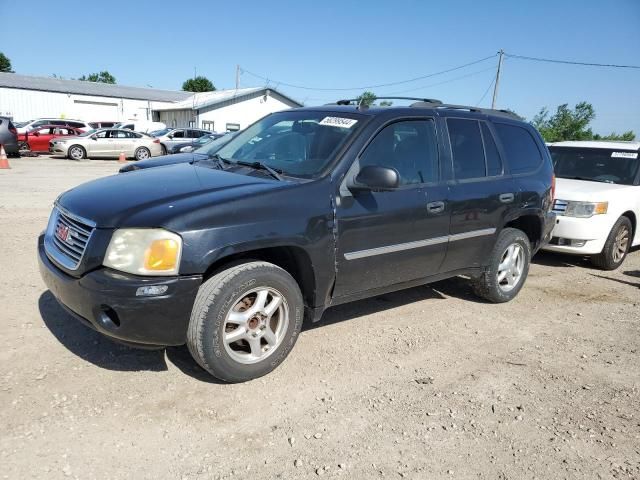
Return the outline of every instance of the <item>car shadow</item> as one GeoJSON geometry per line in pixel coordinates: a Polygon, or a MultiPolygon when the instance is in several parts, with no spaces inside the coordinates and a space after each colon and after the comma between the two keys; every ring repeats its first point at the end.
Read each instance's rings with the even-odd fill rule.
{"type": "Polygon", "coordinates": [[[570,255],[554,252],[540,251],[532,258],[531,263],[539,265],[554,267],[570,267],[593,268],[593,266],[590,262],[589,258],[576,255],[570,255]]]}
{"type": "Polygon", "coordinates": [[[167,360],[183,373],[200,381],[218,384],[224,383],[211,376],[193,360],[186,346],[174,347],[168,347],[164,349],[148,350],[130,347],[116,342],[90,328],[74,318],[60,305],[50,291],[46,291],[40,296],[38,304],[41,317],[46,326],[61,344],[74,354],[86,361],[98,367],[115,371],[148,371],[159,372],[168,370],[167,360]]]}
{"type": "Polygon", "coordinates": [[[426,285],[410,288],[332,307],[327,310],[320,321],[313,323],[309,321],[304,324],[302,330],[306,331],[313,330],[317,328],[351,320],[360,317],[400,307],[409,304],[430,299],[443,300],[452,297],[478,303],[488,303],[473,293],[469,281],[461,277],[456,277],[426,285]]]}
{"type": "MultiPolygon", "coordinates": [[[[633,282],[602,275],[591,274],[591,276],[608,280],[622,284],[634,287],[640,288],[640,282],[633,282]]],[[[628,271],[623,273],[626,275],[635,277],[640,278],[640,271],[628,271]]]]}
{"type": "MultiPolygon", "coordinates": [[[[39,298],[38,305],[41,318],[46,326],[61,344],[74,354],[97,367],[115,371],[167,371],[169,362],[183,373],[199,381],[216,384],[227,384],[211,376],[194,361],[186,346],[172,347],[156,350],[143,350],[120,344],[97,332],[77,320],[60,305],[51,292],[47,290],[39,298]]],[[[321,321],[316,323],[304,322],[303,331],[310,331],[317,328],[400,307],[408,304],[431,299],[442,300],[452,297],[480,303],[487,303],[474,295],[468,281],[460,277],[456,277],[428,285],[415,287],[333,307],[326,311],[321,321]]]]}

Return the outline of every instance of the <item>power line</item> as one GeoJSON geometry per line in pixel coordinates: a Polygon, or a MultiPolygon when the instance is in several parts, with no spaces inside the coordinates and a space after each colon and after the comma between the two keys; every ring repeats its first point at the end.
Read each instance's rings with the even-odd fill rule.
{"type": "Polygon", "coordinates": [[[269,83],[276,83],[280,85],[298,89],[320,91],[338,91],[361,90],[386,87],[409,83],[455,71],[466,67],[480,63],[495,57],[497,55],[495,54],[489,56],[455,67],[445,70],[424,75],[410,79],[383,84],[354,87],[344,88],[328,88],[310,87],[286,83],[281,81],[277,81],[261,75],[259,75],[245,69],[241,69],[242,74],[243,72],[269,83]]]}
{"type": "Polygon", "coordinates": [[[526,60],[544,62],[553,63],[574,65],[589,66],[602,67],[619,68],[640,69],[640,66],[632,65],[608,64],[583,62],[563,60],[534,57],[511,54],[505,52],[505,56],[512,58],[526,60]]]}
{"type": "Polygon", "coordinates": [[[477,106],[479,106],[486,96],[491,89],[493,85],[496,80],[496,76],[492,76],[492,79],[489,85],[478,102],[474,105],[477,106]]]}
{"type": "Polygon", "coordinates": [[[387,95],[393,95],[415,91],[433,87],[449,83],[455,81],[473,76],[490,70],[494,70],[496,68],[493,66],[488,68],[487,68],[467,74],[436,83],[399,91],[389,92],[384,94],[380,94],[380,96],[387,95]]]}

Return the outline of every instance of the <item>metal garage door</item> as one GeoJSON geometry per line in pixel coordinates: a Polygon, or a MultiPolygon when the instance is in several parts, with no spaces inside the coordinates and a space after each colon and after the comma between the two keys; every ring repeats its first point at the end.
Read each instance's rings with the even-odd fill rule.
{"type": "Polygon", "coordinates": [[[103,102],[90,101],[74,100],[74,111],[72,116],[77,119],[87,121],[115,121],[119,119],[118,110],[119,104],[115,102],[111,102],[107,101],[103,102]]]}

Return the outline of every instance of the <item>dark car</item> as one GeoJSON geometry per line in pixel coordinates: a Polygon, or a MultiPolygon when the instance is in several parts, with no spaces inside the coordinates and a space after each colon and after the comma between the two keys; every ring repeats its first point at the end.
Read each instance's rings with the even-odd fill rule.
{"type": "Polygon", "coordinates": [[[549,152],[537,130],[509,112],[448,105],[435,101],[420,101],[406,107],[372,108],[344,105],[292,109],[270,114],[240,133],[215,154],[198,161],[142,170],[95,180],[63,193],[57,200],[45,233],[40,236],[38,248],[41,275],[53,295],[77,318],[106,335],[127,344],[148,347],[187,344],[195,360],[212,375],[231,383],[263,376],[278,366],[293,348],[305,318],[317,322],[328,307],[450,277],[468,276],[477,294],[491,302],[511,301],[525,284],[531,256],[548,241],[553,225],[553,171],[549,152]]]}
{"type": "Polygon", "coordinates": [[[220,133],[222,134],[213,133],[211,134],[202,136],[196,139],[191,140],[186,142],[178,143],[167,146],[167,153],[171,154],[184,153],[188,153],[204,146],[210,143],[214,140],[222,137],[227,134],[220,133]]]}
{"type": "Polygon", "coordinates": [[[4,146],[5,153],[9,156],[19,156],[19,150],[17,134],[17,130],[9,117],[0,117],[0,145],[4,146]]]}
{"type": "Polygon", "coordinates": [[[228,133],[208,143],[192,152],[167,155],[157,157],[132,163],[128,163],[119,170],[120,173],[124,173],[149,168],[176,164],[193,162],[199,160],[204,160],[215,154],[218,150],[228,143],[237,133],[228,133]]]}

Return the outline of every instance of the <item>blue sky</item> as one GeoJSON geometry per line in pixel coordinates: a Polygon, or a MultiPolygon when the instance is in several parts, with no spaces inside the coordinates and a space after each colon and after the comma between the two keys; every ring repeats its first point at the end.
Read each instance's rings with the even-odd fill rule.
{"type": "MultiPolygon", "coordinates": [[[[297,89],[278,85],[278,81],[311,87],[340,88],[395,82],[451,68],[494,54],[501,48],[513,54],[601,63],[640,64],[640,0],[598,0],[476,1],[468,0],[414,1],[252,1],[226,2],[204,1],[55,2],[11,0],[0,0],[0,16],[3,20],[1,49],[11,60],[16,73],[47,76],[54,74],[69,78],[105,69],[111,72],[120,84],[179,90],[183,81],[197,72],[210,78],[218,88],[233,88],[236,65],[274,80],[269,84],[310,105],[358,95],[361,91],[332,92],[297,89]]],[[[530,118],[542,107],[587,100],[594,105],[597,115],[593,129],[600,133],[633,129],[640,139],[640,70],[581,67],[506,59],[501,80],[498,107],[511,109],[530,118]]],[[[403,91],[402,95],[438,98],[450,103],[477,104],[492,81],[498,57],[448,74],[401,85],[373,90],[379,95],[403,91]]],[[[245,72],[241,77],[241,86],[260,86],[266,82],[245,72]]],[[[490,106],[492,91],[487,92],[480,106],[490,106]]]]}

